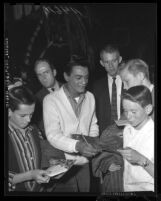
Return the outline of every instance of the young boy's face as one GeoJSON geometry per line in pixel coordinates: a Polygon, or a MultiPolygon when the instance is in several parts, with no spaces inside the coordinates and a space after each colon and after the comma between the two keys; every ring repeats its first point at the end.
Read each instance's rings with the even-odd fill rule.
{"type": "Polygon", "coordinates": [[[123,99],[123,106],[125,115],[131,125],[132,126],[136,129],[141,129],[142,127],[146,122],[148,118],[147,110],[137,103],[126,99],[123,99]]]}
{"type": "Polygon", "coordinates": [[[9,110],[9,118],[12,123],[13,123],[19,128],[23,129],[27,127],[31,120],[32,116],[34,112],[35,106],[34,102],[32,105],[28,105],[22,104],[19,105],[19,109],[13,111],[9,110]]]}

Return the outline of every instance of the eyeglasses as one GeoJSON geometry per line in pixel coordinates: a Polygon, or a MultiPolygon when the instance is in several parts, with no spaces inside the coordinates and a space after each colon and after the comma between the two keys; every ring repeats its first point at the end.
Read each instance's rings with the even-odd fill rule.
{"type": "Polygon", "coordinates": [[[114,59],[110,61],[102,61],[103,63],[107,65],[112,64],[113,64],[118,61],[118,58],[114,59]]]}

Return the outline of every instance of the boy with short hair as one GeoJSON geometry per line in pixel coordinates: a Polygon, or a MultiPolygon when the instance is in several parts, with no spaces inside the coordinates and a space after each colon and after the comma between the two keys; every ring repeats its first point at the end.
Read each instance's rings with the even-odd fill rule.
{"type": "Polygon", "coordinates": [[[150,90],[145,86],[141,85],[139,86],[132,87],[124,94],[122,99],[123,103],[124,112],[129,123],[129,125],[125,126],[123,133],[123,144],[124,150],[118,150],[122,155],[124,159],[124,174],[123,178],[124,182],[124,192],[131,191],[154,191],[154,122],[150,116],[152,109],[152,99],[150,90]]]}

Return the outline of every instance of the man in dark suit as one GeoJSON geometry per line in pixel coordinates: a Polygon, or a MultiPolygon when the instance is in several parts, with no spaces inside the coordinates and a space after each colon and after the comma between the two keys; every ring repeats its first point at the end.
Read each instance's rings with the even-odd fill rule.
{"type": "Polygon", "coordinates": [[[120,77],[118,74],[118,67],[122,60],[122,58],[117,47],[110,45],[106,45],[100,52],[100,62],[101,66],[105,69],[107,73],[106,76],[99,80],[95,82],[93,87],[93,91],[96,101],[96,113],[98,120],[100,134],[101,134],[103,130],[107,128],[109,125],[113,124],[114,120],[118,120],[120,118],[121,110],[121,100],[122,86],[122,82],[120,77]],[[116,114],[117,115],[113,116],[113,111],[112,107],[113,103],[112,99],[113,95],[112,96],[113,90],[113,82],[115,82],[116,94],[116,106],[115,104],[116,110],[116,114]]]}

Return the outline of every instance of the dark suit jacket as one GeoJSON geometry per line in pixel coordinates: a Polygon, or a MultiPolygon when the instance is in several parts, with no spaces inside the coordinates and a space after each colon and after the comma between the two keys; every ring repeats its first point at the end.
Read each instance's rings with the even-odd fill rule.
{"type": "MultiPolygon", "coordinates": [[[[100,136],[103,131],[103,130],[107,128],[107,126],[112,125],[110,124],[114,122],[111,122],[111,108],[110,99],[108,83],[108,78],[107,76],[99,80],[94,83],[92,91],[95,97],[96,103],[96,114],[98,121],[99,128],[100,134],[100,136]]],[[[121,114],[122,112],[122,107],[120,107],[121,109],[121,114]]]]}
{"type": "Polygon", "coordinates": [[[42,89],[35,94],[37,95],[35,95],[38,102],[42,104],[40,105],[42,105],[44,97],[51,92],[47,91],[49,90],[44,87],[42,87],[42,89]]]}

